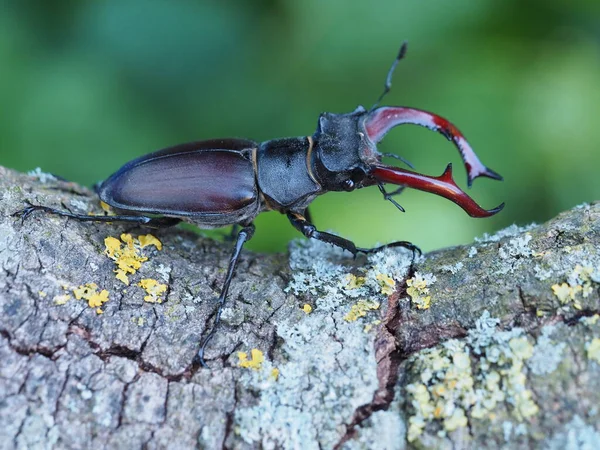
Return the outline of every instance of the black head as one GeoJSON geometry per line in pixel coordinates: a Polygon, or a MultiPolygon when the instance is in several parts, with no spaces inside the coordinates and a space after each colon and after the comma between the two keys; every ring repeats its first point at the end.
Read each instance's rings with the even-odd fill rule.
{"type": "Polygon", "coordinates": [[[368,112],[360,105],[354,112],[343,114],[323,113],[319,116],[317,129],[313,137],[314,141],[313,164],[316,170],[316,175],[321,185],[329,191],[348,191],[361,187],[369,169],[370,164],[380,161],[381,157],[371,140],[367,137],[364,125],[368,112]]]}

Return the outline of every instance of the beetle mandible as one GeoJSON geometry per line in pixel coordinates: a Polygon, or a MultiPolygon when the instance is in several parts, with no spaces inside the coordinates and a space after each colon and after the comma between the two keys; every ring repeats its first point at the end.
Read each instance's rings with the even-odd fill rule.
{"type": "Polygon", "coordinates": [[[417,247],[404,240],[369,249],[356,247],[352,241],[327,232],[319,231],[311,222],[307,207],[317,196],[332,191],[348,191],[376,185],[385,198],[404,211],[392,197],[408,187],[436,194],[453,201],[473,217],[488,217],[500,211],[504,204],[490,210],[483,209],[453,182],[451,163],[441,176],[433,177],[381,163],[383,156],[402,158],[391,154],[380,154],[376,146],[390,129],[401,124],[416,124],[441,133],[457,147],[466,168],[469,188],[474,179],[481,176],[502,180],[500,175],[483,165],[460,131],[443,117],[424,111],[406,107],[378,106],[391,87],[392,75],[398,63],[405,55],[407,46],[405,41],[387,74],[383,92],[376,103],[368,110],[360,106],[348,114],[323,113],[319,116],[317,130],[312,136],[275,139],[260,143],[244,139],[215,139],[178,145],[143,156],[128,163],[98,186],[99,199],[122,213],[115,216],[90,216],[38,205],[31,205],[15,214],[23,218],[38,210],[83,221],[127,222],[155,228],[174,226],[181,221],[190,222],[202,228],[211,228],[229,225],[240,226],[218,302],[213,326],[200,345],[197,359],[205,367],[204,352],[219,323],[231,281],[244,244],[252,237],[254,230],[253,219],[262,211],[275,210],[287,215],[291,224],[305,236],[335,245],[354,254],[375,252],[384,248],[401,246],[419,252],[417,247]],[[387,183],[401,186],[396,190],[388,193],[383,186],[387,183]]]}

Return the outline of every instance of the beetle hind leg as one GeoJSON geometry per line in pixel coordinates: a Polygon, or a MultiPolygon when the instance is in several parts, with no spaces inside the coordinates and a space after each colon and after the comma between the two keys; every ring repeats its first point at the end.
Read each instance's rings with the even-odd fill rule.
{"type": "Polygon", "coordinates": [[[239,231],[232,255],[228,267],[225,279],[218,302],[217,310],[216,310],[214,322],[209,332],[202,342],[195,360],[197,362],[206,369],[207,365],[204,358],[204,354],[207,346],[213,337],[219,324],[232,278],[244,244],[253,237],[255,228],[253,224],[249,225],[245,226],[239,231]]]}
{"type": "Polygon", "coordinates": [[[33,212],[41,211],[47,214],[51,214],[74,219],[79,221],[90,222],[116,222],[133,223],[147,227],[154,228],[161,228],[173,226],[182,220],[174,217],[151,217],[139,215],[125,215],[103,216],[97,216],[73,213],[69,211],[57,209],[40,205],[29,204],[29,206],[21,210],[14,213],[12,217],[20,217],[23,223],[33,212]]]}

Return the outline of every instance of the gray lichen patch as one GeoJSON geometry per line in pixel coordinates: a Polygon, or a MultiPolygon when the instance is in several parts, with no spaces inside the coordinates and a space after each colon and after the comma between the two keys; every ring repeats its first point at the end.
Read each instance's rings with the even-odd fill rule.
{"type": "Polygon", "coordinates": [[[246,371],[241,379],[242,385],[258,393],[256,405],[236,410],[235,428],[243,442],[257,444],[269,448],[330,448],[338,442],[345,432],[344,424],[348,422],[357,408],[370,402],[379,385],[375,356],[373,350],[375,333],[364,331],[364,323],[379,317],[378,305],[386,301],[386,288],[402,280],[411,262],[411,253],[403,250],[389,250],[370,256],[362,267],[353,267],[351,257],[328,245],[315,241],[296,241],[291,246],[290,262],[294,272],[288,290],[297,295],[312,294],[315,306],[308,315],[298,307],[296,313],[282,317],[275,323],[277,335],[281,342],[282,359],[275,364],[280,374],[276,380],[269,376],[273,366],[269,363],[260,371],[246,371]],[[366,302],[359,313],[356,308],[361,301],[366,302]],[[382,284],[382,274],[387,282],[382,284]]]}
{"type": "Polygon", "coordinates": [[[591,425],[587,424],[579,415],[575,415],[572,420],[563,427],[563,429],[553,434],[553,436],[544,443],[544,450],[562,450],[566,449],[587,450],[593,450],[597,448],[600,442],[600,432],[591,425]]]}
{"type": "Polygon", "coordinates": [[[495,420],[499,416],[509,417],[521,422],[529,420],[538,413],[539,409],[527,384],[524,364],[533,354],[533,347],[521,329],[516,328],[510,331],[497,330],[499,320],[491,318],[486,311],[465,340],[450,340],[437,347],[420,352],[408,361],[410,382],[406,386],[409,417],[409,424],[407,438],[409,442],[418,441],[427,427],[442,437],[460,428],[466,428],[470,420],[484,421],[495,420]]]}
{"type": "Polygon", "coordinates": [[[565,327],[566,325],[561,324],[559,325],[551,325],[543,327],[535,345],[532,357],[527,361],[527,365],[533,374],[538,375],[548,375],[555,371],[564,357],[563,353],[566,347],[565,342],[557,342],[552,339],[552,335],[555,331],[557,327],[565,327]]]}

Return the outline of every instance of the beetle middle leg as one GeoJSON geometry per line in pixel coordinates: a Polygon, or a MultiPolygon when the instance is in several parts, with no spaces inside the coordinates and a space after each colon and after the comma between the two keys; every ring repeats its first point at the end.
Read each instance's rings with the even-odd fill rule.
{"type": "Polygon", "coordinates": [[[287,216],[293,226],[307,237],[319,240],[334,245],[350,252],[355,256],[359,253],[369,254],[377,252],[386,248],[399,247],[403,247],[413,252],[413,260],[416,253],[422,254],[421,250],[413,244],[407,241],[399,241],[376,247],[370,249],[357,247],[352,241],[330,233],[317,230],[315,226],[307,220],[302,215],[295,213],[288,213],[287,216]]]}
{"type": "Polygon", "coordinates": [[[255,228],[253,224],[250,224],[245,226],[239,231],[233,253],[229,263],[225,279],[218,302],[218,306],[215,316],[214,322],[210,331],[202,343],[197,355],[197,360],[203,367],[207,367],[204,357],[205,350],[208,344],[213,337],[220,322],[220,320],[225,303],[230,284],[244,244],[253,237],[255,228]]]}

